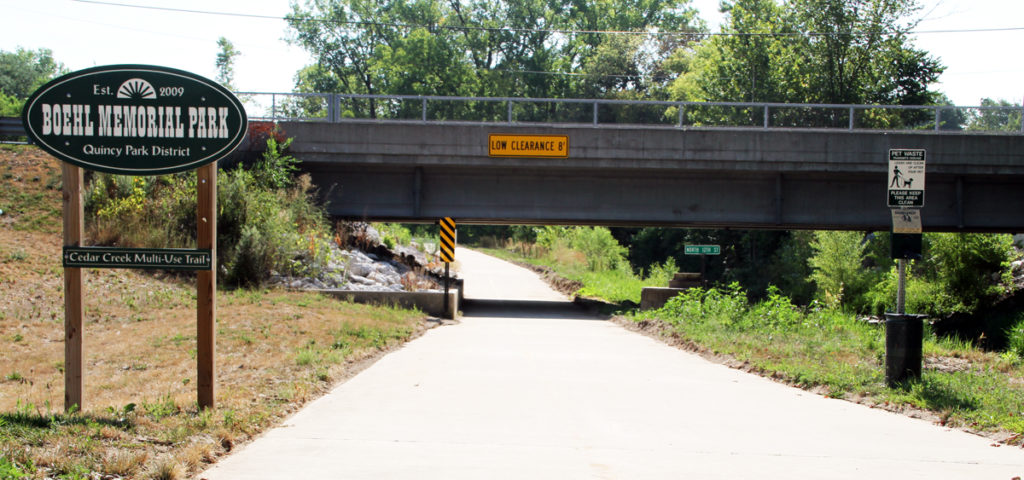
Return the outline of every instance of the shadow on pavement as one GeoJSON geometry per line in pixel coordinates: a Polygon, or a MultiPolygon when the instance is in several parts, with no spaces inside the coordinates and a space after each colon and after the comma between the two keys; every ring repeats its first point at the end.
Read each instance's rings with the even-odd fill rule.
{"type": "Polygon", "coordinates": [[[588,310],[570,301],[550,301],[467,299],[461,304],[461,309],[465,317],[535,318],[548,319],[603,321],[588,310]]]}

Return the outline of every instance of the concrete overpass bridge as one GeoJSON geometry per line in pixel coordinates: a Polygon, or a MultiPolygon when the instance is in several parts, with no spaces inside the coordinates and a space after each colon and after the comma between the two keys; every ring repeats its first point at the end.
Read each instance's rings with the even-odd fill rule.
{"type": "MultiPolygon", "coordinates": [[[[528,224],[649,225],[726,228],[887,230],[892,224],[886,201],[888,149],[918,148],[927,150],[926,203],[922,213],[925,231],[1024,232],[1024,136],[1020,131],[978,133],[931,128],[927,130],[869,130],[856,128],[854,116],[873,108],[915,108],[835,105],[715,104],[764,111],[763,125],[717,127],[684,124],[681,112],[678,124],[607,124],[599,121],[600,109],[616,102],[571,100],[575,102],[593,102],[593,122],[540,123],[516,121],[509,101],[509,118],[498,121],[435,120],[428,118],[427,102],[440,97],[386,97],[423,103],[423,117],[407,119],[341,118],[334,113],[315,121],[279,121],[286,134],[295,138],[291,151],[325,194],[331,215],[343,218],[427,223],[447,215],[464,224],[528,224]],[[514,136],[538,135],[566,137],[569,150],[564,158],[494,157],[488,146],[491,134],[514,136]],[[849,123],[839,128],[781,128],[770,125],[774,110],[786,108],[824,108],[849,111],[849,123]]],[[[935,125],[941,125],[942,108],[917,106],[934,109],[935,125]]],[[[664,102],[640,102],[662,107],[693,105],[664,102]]]]}
{"type": "Polygon", "coordinates": [[[892,225],[886,201],[888,150],[896,147],[927,150],[926,195],[921,221],[926,231],[1024,232],[1024,123],[994,126],[1000,131],[964,131],[956,121],[973,112],[1007,120],[1021,118],[1021,108],[981,107],[763,104],[552,99],[242,93],[251,119],[276,121],[294,141],[291,150],[329,202],[329,214],[340,218],[426,223],[448,215],[463,224],[560,224],[729,228],[886,230],[892,225]],[[537,135],[564,139],[568,144],[563,156],[500,156],[489,148],[492,134],[527,140],[537,135]],[[869,119],[900,116],[917,119],[898,129],[869,129],[869,119]],[[716,109],[726,121],[708,123],[700,110],[716,109]]]}

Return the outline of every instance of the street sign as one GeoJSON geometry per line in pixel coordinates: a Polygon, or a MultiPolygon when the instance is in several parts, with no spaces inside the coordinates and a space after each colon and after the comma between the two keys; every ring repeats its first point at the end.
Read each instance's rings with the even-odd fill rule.
{"type": "Polygon", "coordinates": [[[720,255],[721,249],[719,245],[686,245],[684,248],[684,255],[720,255]]]}
{"type": "Polygon", "coordinates": [[[440,227],[440,257],[443,262],[448,263],[453,262],[455,257],[454,252],[456,240],[456,225],[453,219],[449,217],[444,217],[439,221],[440,227]]]}
{"type": "Polygon", "coordinates": [[[904,209],[892,209],[893,233],[904,234],[922,234],[921,210],[916,208],[906,208],[904,209]]]}
{"type": "Polygon", "coordinates": [[[890,149],[888,167],[888,206],[895,208],[924,207],[926,150],[922,149],[890,149]]]}
{"type": "Polygon", "coordinates": [[[210,270],[212,263],[212,253],[210,249],[196,250],[184,249],[126,248],[106,247],[63,247],[63,266],[69,268],[123,268],[180,270],[191,271],[210,270]]]}
{"type": "Polygon", "coordinates": [[[489,156],[496,157],[534,157],[567,158],[569,150],[569,139],[567,135],[520,135],[490,134],[488,141],[489,156]]]}

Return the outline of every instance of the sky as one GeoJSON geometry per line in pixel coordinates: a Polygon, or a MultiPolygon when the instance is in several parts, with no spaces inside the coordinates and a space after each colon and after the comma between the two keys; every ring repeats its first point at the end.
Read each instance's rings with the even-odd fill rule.
{"type": "MultiPolygon", "coordinates": [[[[287,44],[288,31],[283,20],[173,12],[129,7],[124,5],[141,5],[283,17],[290,11],[289,0],[108,0],[121,6],[78,0],[0,0],[0,11],[4,12],[4,26],[0,33],[0,50],[50,48],[56,59],[72,70],[101,65],[135,63],[173,67],[211,78],[216,77],[217,38],[227,37],[241,53],[235,64],[235,85],[240,92],[288,92],[293,89],[295,71],[313,61],[301,48],[287,44]]],[[[1024,0],[920,0],[921,5],[919,30],[1019,28],[1013,31],[960,33],[923,33],[915,35],[914,44],[940,59],[947,68],[936,88],[949,96],[955,104],[963,106],[978,105],[983,97],[1020,102],[1024,96],[1024,63],[1017,52],[1024,41],[1024,0]]],[[[714,32],[723,18],[718,11],[719,0],[691,0],[714,32]]]]}

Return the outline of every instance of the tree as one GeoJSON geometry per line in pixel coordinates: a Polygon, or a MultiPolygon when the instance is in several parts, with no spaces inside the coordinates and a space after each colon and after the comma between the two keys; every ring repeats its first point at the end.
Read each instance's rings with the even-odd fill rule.
{"type": "MultiPolygon", "coordinates": [[[[804,103],[924,105],[933,104],[940,99],[930,88],[944,69],[938,60],[913,46],[906,34],[916,23],[908,20],[917,11],[916,0],[780,0],[736,0],[722,4],[727,17],[722,36],[712,38],[698,46],[693,72],[678,79],[673,88],[675,98],[690,100],[804,103]]],[[[804,111],[780,109],[772,121],[778,125],[827,126],[845,125],[848,119],[846,111],[804,111]]],[[[916,125],[931,118],[923,112],[907,111],[872,111],[870,115],[858,120],[861,125],[873,126],[916,125]]],[[[761,111],[730,112],[725,117],[744,123],[753,122],[761,111]]]]}
{"type": "Polygon", "coordinates": [[[1022,114],[1021,107],[1005,100],[995,100],[985,97],[981,102],[982,109],[971,111],[968,117],[967,130],[996,131],[1021,131],[1021,118],[1022,114]]]}
{"type": "Polygon", "coordinates": [[[51,79],[68,71],[62,64],[54,60],[51,50],[43,48],[33,51],[18,47],[15,52],[0,51],[0,93],[22,100],[26,99],[39,87],[51,79]]]}
{"type": "Polygon", "coordinates": [[[55,61],[50,50],[42,48],[34,51],[18,47],[15,52],[0,51],[0,116],[17,116],[21,114],[21,110],[25,100],[37,89],[51,79],[68,71],[63,65],[55,61]]]}
{"type": "Polygon", "coordinates": [[[236,90],[233,83],[234,73],[234,63],[236,58],[242,54],[237,50],[231,41],[222,36],[218,39],[217,43],[219,50],[216,59],[217,76],[216,80],[229,90],[236,90]]]}
{"type": "Polygon", "coordinates": [[[0,116],[20,116],[23,107],[24,101],[16,98],[16,97],[0,93],[0,116]]]}
{"type": "MultiPolygon", "coordinates": [[[[688,0],[609,0],[594,2],[571,0],[389,0],[382,3],[365,0],[311,0],[302,6],[294,5],[288,20],[294,42],[314,54],[318,74],[330,74],[341,93],[543,97],[548,98],[580,97],[584,92],[610,97],[624,90],[649,89],[648,78],[655,78],[667,85],[657,66],[684,42],[655,34],[667,31],[698,31],[703,28],[688,0]],[[611,35],[597,31],[640,31],[642,35],[611,35]]],[[[366,115],[403,114],[400,107],[383,106],[374,101],[362,106],[352,105],[366,115]]],[[[551,105],[540,107],[525,106],[515,114],[525,120],[551,114],[553,109],[576,107],[551,105]]],[[[500,114],[505,105],[487,104],[473,107],[483,116],[500,114]]],[[[448,115],[444,110],[433,114],[448,115]]]]}
{"type": "Polygon", "coordinates": [[[37,89],[51,79],[68,71],[64,66],[53,59],[50,49],[40,49],[36,51],[27,50],[20,47],[14,52],[0,51],[0,116],[20,116],[25,100],[37,89]]]}

